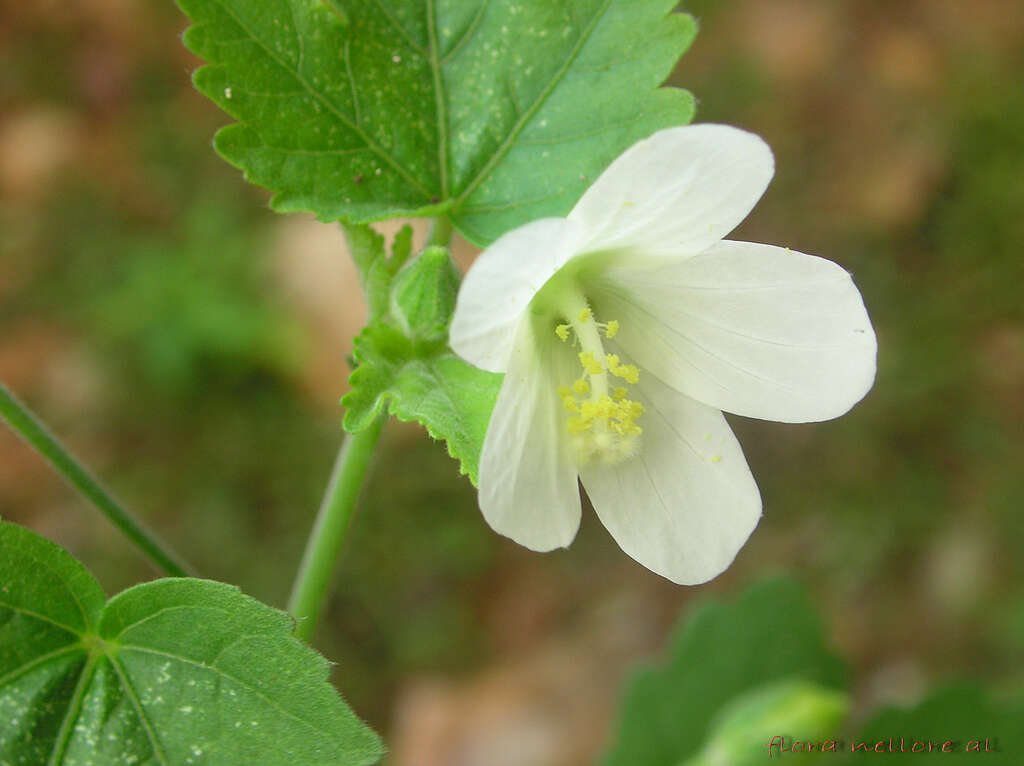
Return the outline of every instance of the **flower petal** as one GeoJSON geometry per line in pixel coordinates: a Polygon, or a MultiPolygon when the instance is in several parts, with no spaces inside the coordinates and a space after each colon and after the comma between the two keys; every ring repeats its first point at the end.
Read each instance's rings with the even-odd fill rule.
{"type": "Polygon", "coordinates": [[[646,271],[638,260],[614,265],[592,279],[587,291],[601,316],[621,320],[618,341],[635,362],[681,392],[715,408],[746,416],[785,422],[806,422],[830,419],[845,413],[871,389],[876,371],[876,339],[860,294],[848,273],[832,261],[774,246],[723,240],[696,257],[672,260],[649,258],[646,271]]]}
{"type": "Polygon", "coordinates": [[[489,423],[481,455],[479,501],[485,519],[494,530],[533,550],[544,551],[567,546],[575,536],[580,522],[581,509],[576,470],[567,448],[562,402],[557,395],[555,378],[564,372],[569,380],[573,372],[564,349],[556,348],[555,339],[537,341],[527,317],[517,330],[507,372],[489,423]]]}
{"type": "Polygon", "coordinates": [[[771,150],[763,140],[751,133],[726,125],[700,124],[662,130],[634,145],[611,164],[583,196],[568,217],[584,226],[584,251],[635,248],[654,255],[693,255],[724,237],[745,218],[767,188],[775,168],[771,150]]]}
{"type": "Polygon", "coordinates": [[[705,583],[726,569],[755,527],[761,515],[761,498],[739,445],[722,414],[673,390],[651,376],[642,374],[637,394],[647,409],[639,422],[643,427],[641,452],[622,464],[585,466],[580,476],[598,516],[623,550],[644,566],[678,584],[705,583]]]}
{"type": "Polygon", "coordinates": [[[537,220],[503,235],[477,258],[461,285],[450,330],[450,344],[457,354],[476,366],[494,372],[505,372],[519,322],[531,300],[552,275],[575,254],[579,233],[579,226],[559,217],[537,220]]]}

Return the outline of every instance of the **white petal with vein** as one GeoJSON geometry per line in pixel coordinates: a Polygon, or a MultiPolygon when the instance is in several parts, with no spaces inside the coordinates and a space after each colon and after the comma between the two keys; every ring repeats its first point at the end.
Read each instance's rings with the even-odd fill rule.
{"type": "Polygon", "coordinates": [[[581,478],[598,516],[622,549],[644,566],[678,584],[697,584],[711,579],[726,569],[755,527],[761,515],[760,496],[739,445],[721,413],[672,390],[649,375],[642,375],[637,390],[647,410],[638,422],[644,427],[641,454],[623,463],[611,466],[595,465],[581,469],[581,478]]]}
{"type": "Polygon", "coordinates": [[[571,369],[566,351],[545,339],[537,344],[527,317],[518,329],[509,360],[509,366],[490,421],[482,450],[479,477],[479,501],[484,517],[494,530],[533,550],[544,551],[567,546],[575,536],[580,522],[581,509],[576,470],[566,446],[563,406],[556,392],[558,376],[562,370],[571,369]]]}
{"type": "Polygon", "coordinates": [[[876,339],[861,297],[848,272],[831,261],[773,246],[723,240],[696,257],[672,260],[649,258],[645,269],[639,259],[605,271],[593,280],[594,305],[601,315],[621,320],[618,342],[636,362],[681,392],[718,409],[747,416],[785,422],[805,422],[831,419],[846,412],[869,391],[875,377],[876,339]]]}
{"type": "Polygon", "coordinates": [[[613,162],[583,196],[568,217],[584,228],[584,251],[625,248],[638,249],[650,254],[672,256],[697,254],[726,235],[745,218],[767,188],[775,168],[771,150],[763,140],[751,133],[726,125],[700,124],[662,130],[633,146],[613,162]]]}
{"type": "Polygon", "coordinates": [[[478,367],[494,372],[505,371],[517,327],[531,300],[552,275],[574,255],[580,227],[564,219],[549,218],[538,220],[510,232],[501,237],[480,256],[466,275],[458,294],[456,307],[450,330],[450,344],[457,354],[478,367]]]}

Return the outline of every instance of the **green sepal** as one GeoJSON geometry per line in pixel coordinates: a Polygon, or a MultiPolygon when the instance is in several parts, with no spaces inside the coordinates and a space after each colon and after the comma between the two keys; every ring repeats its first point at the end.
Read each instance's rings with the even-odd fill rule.
{"type": "Polygon", "coordinates": [[[453,312],[460,279],[459,274],[446,248],[433,246],[424,251],[413,264],[398,273],[392,283],[390,313],[404,333],[411,339],[427,343],[445,340],[453,312]]]}
{"type": "Polygon", "coordinates": [[[352,389],[341,401],[346,410],[343,423],[346,430],[356,432],[364,429],[385,409],[400,420],[421,422],[432,437],[446,441],[449,454],[460,461],[460,470],[477,484],[479,459],[487,426],[503,376],[478,369],[456,356],[441,339],[433,342],[413,341],[392,324],[377,322],[364,329],[354,341],[354,355],[359,365],[350,378],[352,389]]]}

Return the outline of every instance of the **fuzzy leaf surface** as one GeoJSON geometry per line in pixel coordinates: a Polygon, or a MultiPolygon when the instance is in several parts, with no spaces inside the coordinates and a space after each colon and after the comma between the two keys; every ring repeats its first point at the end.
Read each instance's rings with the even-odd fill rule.
{"type": "Polygon", "coordinates": [[[163,579],[135,586],[107,601],[98,583],[81,564],[56,545],[19,526],[0,522],[0,717],[0,764],[142,766],[199,763],[215,766],[239,764],[353,766],[375,763],[383,753],[379,738],[356,717],[328,681],[328,661],[294,637],[292,619],[222,583],[188,578],[163,579]]]}
{"type": "Polygon", "coordinates": [[[460,460],[462,471],[476,484],[480,453],[489,420],[503,376],[478,369],[456,356],[447,346],[446,341],[416,342],[394,326],[383,321],[367,326],[354,342],[354,355],[359,365],[350,378],[352,389],[341,401],[347,409],[344,421],[345,428],[352,432],[363,430],[384,409],[402,421],[416,420],[426,427],[432,438],[446,440],[450,456],[460,460]]]}
{"type": "Polygon", "coordinates": [[[196,87],[238,121],[218,132],[215,148],[253,182],[274,191],[273,205],[278,211],[312,211],[322,219],[362,223],[400,216],[449,215],[465,237],[483,246],[513,227],[543,216],[564,215],[609,162],[641,137],[693,119],[693,98],[687,91],[659,87],[696,34],[696,24],[688,15],[671,13],[676,0],[520,0],[514,3],[491,0],[177,0],[194,23],[183,39],[190,50],[209,63],[194,74],[196,87]]]}

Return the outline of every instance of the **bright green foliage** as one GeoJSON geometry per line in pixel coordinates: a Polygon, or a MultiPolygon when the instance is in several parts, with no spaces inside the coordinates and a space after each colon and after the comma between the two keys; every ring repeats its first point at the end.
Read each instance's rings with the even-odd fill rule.
{"type": "MultiPolygon", "coordinates": [[[[371,315],[376,318],[354,339],[354,356],[359,366],[349,379],[353,389],[341,401],[347,409],[343,426],[353,433],[366,428],[384,408],[401,420],[422,422],[432,437],[446,440],[450,454],[461,461],[461,468],[475,484],[483,437],[503,377],[474,367],[453,354],[447,344],[447,331],[458,287],[458,274],[446,249],[432,246],[393,277],[387,287],[387,315],[383,315],[383,286],[377,283],[371,290],[371,315]]],[[[366,227],[349,227],[352,243],[376,247],[376,257],[361,252],[356,262],[371,264],[364,273],[384,274],[391,269],[387,264],[398,257],[394,250],[391,260],[383,257],[383,240],[366,227]]]]}
{"type": "MultiPolygon", "coordinates": [[[[819,743],[836,738],[840,724],[847,714],[849,703],[848,695],[805,680],[783,680],[765,685],[743,694],[727,705],[716,717],[704,749],[696,756],[686,761],[684,766],[717,766],[721,764],[732,766],[760,766],[765,762],[766,744],[778,737],[783,737],[787,747],[792,748],[794,741],[819,743]]],[[[786,756],[788,766],[801,766],[818,760],[822,754],[821,747],[813,751],[802,749],[786,756]]],[[[773,755],[782,755],[781,744],[773,755]]]]}
{"type": "Polygon", "coordinates": [[[377,736],[363,725],[327,681],[328,662],[292,636],[291,618],[221,583],[184,578],[158,580],[130,588],[107,602],[99,585],[79,562],[55,545],[21,527],[0,522],[0,758],[2,764],[141,766],[200,763],[212,766],[317,764],[339,766],[375,763],[383,752],[377,736]]]}
{"type": "Polygon", "coordinates": [[[439,247],[430,247],[422,254],[412,268],[406,269],[397,274],[391,289],[391,314],[406,335],[416,341],[431,342],[446,339],[448,326],[461,278],[446,249],[439,247]]]}
{"type": "Polygon", "coordinates": [[[1018,766],[1024,751],[1024,701],[1018,699],[1015,705],[995,705],[980,688],[968,683],[948,687],[931,695],[916,707],[906,710],[891,708],[883,711],[870,720],[848,744],[852,754],[841,761],[842,766],[877,763],[881,759],[888,763],[918,763],[935,759],[971,763],[976,761],[993,766],[1018,766]],[[930,741],[934,747],[929,757],[925,749],[930,741]],[[920,751],[914,752],[915,742],[921,742],[920,751]],[[941,750],[946,741],[948,753],[941,750]]]}
{"type": "Polygon", "coordinates": [[[220,130],[215,141],[218,151],[250,180],[274,190],[274,209],[314,211],[322,220],[373,221],[398,216],[447,214],[468,239],[483,245],[517,225],[545,215],[564,215],[606,165],[635,141],[665,127],[684,124],[693,117],[693,98],[686,90],[657,89],[696,34],[692,17],[670,13],[676,0],[520,0],[514,3],[488,0],[178,0],[195,25],[184,35],[187,47],[211,64],[195,72],[195,86],[240,122],[220,130]]]}
{"type": "Polygon", "coordinates": [[[386,255],[383,237],[368,226],[346,226],[345,230],[351,254],[357,269],[368,306],[368,322],[372,323],[387,314],[389,306],[391,282],[398,270],[403,266],[411,251],[412,229],[407,226],[402,228],[392,244],[392,254],[389,259],[386,255]]]}
{"type": "Polygon", "coordinates": [[[675,640],[667,663],[644,671],[635,678],[626,693],[616,741],[604,763],[608,766],[676,766],[699,753],[716,718],[736,697],[775,680],[804,679],[831,689],[845,688],[845,666],[826,648],[820,622],[803,588],[788,580],[771,580],[748,589],[734,605],[706,604],[688,618],[675,640]]]}

